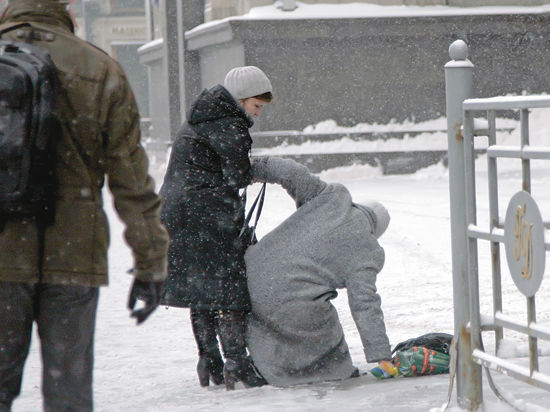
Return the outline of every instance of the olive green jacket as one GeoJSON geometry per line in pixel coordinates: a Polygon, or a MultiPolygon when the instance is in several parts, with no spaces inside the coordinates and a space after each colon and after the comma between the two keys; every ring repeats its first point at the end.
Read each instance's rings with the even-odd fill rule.
{"type": "MultiPolygon", "coordinates": [[[[134,276],[145,281],[160,281],[166,277],[166,259],[168,236],[159,219],[161,201],[154,191],[154,182],[148,174],[148,160],[140,142],[139,114],[131,88],[120,65],[100,50],[75,36],[71,17],[63,6],[51,0],[19,0],[9,4],[0,19],[0,30],[19,22],[29,22],[35,33],[35,44],[47,50],[56,65],[65,98],[60,98],[62,133],[57,144],[56,173],[60,184],[54,224],[46,228],[43,267],[40,280],[37,228],[35,222],[29,219],[9,220],[0,234],[0,281],[31,282],[42,281],[48,283],[99,286],[107,283],[107,251],[109,244],[109,227],[103,208],[101,191],[106,177],[113,196],[115,208],[126,226],[124,236],[133,253],[135,261],[134,276]]],[[[30,28],[24,27],[8,31],[2,38],[23,42],[30,28]]]]}

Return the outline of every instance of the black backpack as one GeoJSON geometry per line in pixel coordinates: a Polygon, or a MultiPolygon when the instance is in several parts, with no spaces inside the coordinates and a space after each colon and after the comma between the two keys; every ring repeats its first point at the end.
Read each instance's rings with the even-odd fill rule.
{"type": "Polygon", "coordinates": [[[425,347],[429,349],[434,350],[441,353],[449,355],[453,337],[454,336],[446,333],[428,333],[418,337],[409,339],[400,343],[396,345],[392,351],[392,354],[398,351],[404,351],[411,348],[415,346],[420,347],[425,347]]]}
{"type": "MultiPolygon", "coordinates": [[[[6,221],[14,217],[36,217],[38,222],[47,225],[53,221],[57,185],[55,173],[55,149],[56,139],[60,133],[60,124],[57,112],[57,99],[59,87],[55,66],[47,52],[31,43],[33,36],[32,28],[26,42],[17,42],[0,40],[0,230],[6,221]]],[[[0,37],[4,32],[30,24],[22,23],[0,32],[0,37]]]]}

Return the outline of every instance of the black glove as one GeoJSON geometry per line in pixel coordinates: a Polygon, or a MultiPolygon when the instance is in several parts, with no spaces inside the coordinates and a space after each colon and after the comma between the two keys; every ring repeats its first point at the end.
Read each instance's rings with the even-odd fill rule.
{"type": "Polygon", "coordinates": [[[135,279],[132,285],[129,296],[128,304],[128,308],[131,312],[130,316],[137,319],[137,324],[140,324],[146,320],[149,316],[159,305],[162,283],[163,282],[147,282],[135,279]],[[133,310],[138,299],[144,301],[145,305],[143,308],[133,310]]]}

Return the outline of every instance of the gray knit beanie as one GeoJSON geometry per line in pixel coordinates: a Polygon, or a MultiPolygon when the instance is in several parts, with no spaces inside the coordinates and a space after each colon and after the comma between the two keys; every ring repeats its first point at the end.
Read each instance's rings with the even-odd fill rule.
{"type": "Polygon", "coordinates": [[[256,66],[235,67],[227,73],[224,82],[224,86],[232,95],[237,100],[249,98],[269,92],[272,92],[272,86],[270,81],[264,72],[256,66]]]}

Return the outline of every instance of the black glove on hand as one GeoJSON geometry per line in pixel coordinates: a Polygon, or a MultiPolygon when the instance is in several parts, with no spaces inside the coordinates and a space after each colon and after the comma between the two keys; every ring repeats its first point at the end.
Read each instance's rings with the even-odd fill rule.
{"type": "Polygon", "coordinates": [[[129,296],[128,304],[128,308],[131,312],[130,316],[137,319],[137,324],[140,324],[146,320],[149,316],[159,305],[162,282],[147,282],[135,279],[132,285],[129,296]],[[134,308],[138,299],[144,301],[145,305],[143,308],[134,310],[134,308]]]}

